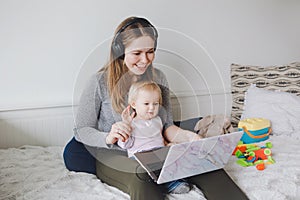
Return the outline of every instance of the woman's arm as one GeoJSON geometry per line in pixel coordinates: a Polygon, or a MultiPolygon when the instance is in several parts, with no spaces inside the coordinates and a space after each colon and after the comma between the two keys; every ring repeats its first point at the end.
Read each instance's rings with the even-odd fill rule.
{"type": "Polygon", "coordinates": [[[98,80],[95,74],[89,80],[85,88],[82,93],[77,109],[75,120],[75,126],[74,131],[76,140],[90,146],[107,147],[105,140],[107,133],[98,131],[98,118],[99,112],[101,108],[101,97],[100,99],[98,80]]]}
{"type": "Polygon", "coordinates": [[[115,146],[111,145],[115,143],[120,139],[125,140],[128,138],[127,133],[130,132],[130,127],[126,124],[121,121],[115,123],[114,118],[110,118],[109,115],[112,115],[112,112],[105,112],[107,119],[106,124],[100,124],[100,127],[107,126],[106,131],[101,131],[98,127],[100,112],[102,108],[102,104],[105,92],[105,83],[103,77],[99,74],[92,76],[82,94],[80,100],[77,111],[75,122],[75,126],[74,131],[76,140],[85,144],[89,146],[94,146],[98,147],[111,148],[115,146]]]}

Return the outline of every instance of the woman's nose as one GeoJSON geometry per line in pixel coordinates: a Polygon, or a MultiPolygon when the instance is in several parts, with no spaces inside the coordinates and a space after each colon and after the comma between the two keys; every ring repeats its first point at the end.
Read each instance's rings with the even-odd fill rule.
{"type": "Polygon", "coordinates": [[[145,63],[147,63],[149,60],[147,53],[142,53],[141,56],[140,60],[145,63]]]}

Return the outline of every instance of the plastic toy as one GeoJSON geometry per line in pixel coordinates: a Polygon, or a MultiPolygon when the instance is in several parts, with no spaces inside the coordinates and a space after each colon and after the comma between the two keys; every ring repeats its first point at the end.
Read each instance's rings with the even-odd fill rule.
{"type": "Polygon", "coordinates": [[[244,133],[241,139],[244,143],[246,143],[250,144],[251,143],[260,142],[268,139],[271,132],[272,132],[270,120],[262,118],[248,118],[240,121],[239,121],[238,125],[238,129],[244,131],[244,133]]]}
{"type": "Polygon", "coordinates": [[[238,159],[236,162],[243,167],[254,166],[259,170],[264,170],[265,168],[265,164],[271,164],[275,163],[274,159],[272,157],[272,153],[271,149],[273,146],[271,142],[267,142],[265,145],[261,147],[256,144],[243,144],[241,140],[240,142],[235,149],[233,153],[238,159]]]}

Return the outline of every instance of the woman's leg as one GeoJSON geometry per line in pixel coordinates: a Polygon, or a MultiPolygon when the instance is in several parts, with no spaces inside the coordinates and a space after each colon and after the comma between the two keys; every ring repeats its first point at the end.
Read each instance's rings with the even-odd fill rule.
{"type": "Polygon", "coordinates": [[[64,150],[63,156],[65,164],[67,169],[71,171],[81,172],[85,172],[93,174],[96,174],[96,165],[94,156],[92,156],[85,146],[81,143],[75,140],[75,138],[72,138],[72,139],[66,146],[64,150]]]}
{"type": "Polygon", "coordinates": [[[196,185],[203,193],[208,200],[221,200],[225,199],[236,200],[248,200],[247,196],[245,194],[233,181],[223,169],[222,169],[210,172],[188,178],[189,182],[196,185]]]}
{"type": "Polygon", "coordinates": [[[166,191],[166,187],[163,185],[159,185],[155,183],[138,163],[138,162],[127,157],[123,155],[116,151],[110,150],[100,150],[97,155],[96,166],[96,174],[99,179],[104,182],[121,190],[126,193],[130,195],[131,200],[163,200],[165,196],[166,191]]]}

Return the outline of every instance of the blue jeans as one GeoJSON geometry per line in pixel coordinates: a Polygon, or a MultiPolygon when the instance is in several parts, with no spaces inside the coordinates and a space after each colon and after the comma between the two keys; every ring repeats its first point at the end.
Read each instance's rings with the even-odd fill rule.
{"type": "Polygon", "coordinates": [[[175,180],[167,183],[165,184],[167,188],[168,193],[172,192],[175,188],[179,186],[181,183],[186,182],[185,180],[181,179],[177,180],[175,180]]]}
{"type": "Polygon", "coordinates": [[[64,150],[63,156],[65,165],[68,170],[78,172],[85,172],[93,174],[96,174],[96,161],[95,157],[91,155],[89,151],[87,150],[86,146],[79,142],[75,140],[74,136],[71,141],[67,144],[64,150]]]}

